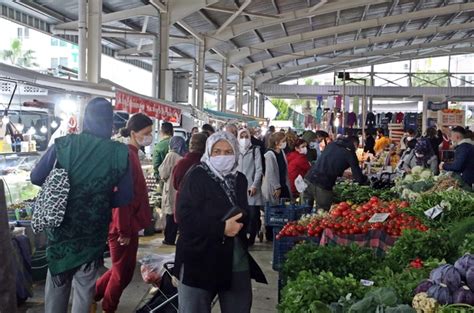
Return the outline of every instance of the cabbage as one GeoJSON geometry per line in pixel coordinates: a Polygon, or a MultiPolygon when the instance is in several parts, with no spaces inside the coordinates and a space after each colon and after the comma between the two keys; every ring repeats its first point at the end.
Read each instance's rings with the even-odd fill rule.
{"type": "Polygon", "coordinates": [[[432,178],[433,174],[430,169],[426,169],[420,174],[420,178],[424,180],[428,180],[428,179],[432,178]]]}
{"type": "Polygon", "coordinates": [[[414,292],[414,294],[417,294],[423,292],[427,292],[427,290],[433,286],[433,282],[430,280],[423,280],[417,287],[414,292]]]}
{"type": "Polygon", "coordinates": [[[405,176],[403,180],[403,182],[408,182],[406,183],[414,182],[415,180],[413,176],[413,175],[408,174],[408,175],[405,176]]]}
{"type": "Polygon", "coordinates": [[[461,275],[455,267],[449,264],[445,264],[433,270],[430,275],[430,279],[436,284],[445,284],[449,289],[452,292],[456,291],[461,285],[461,275]]]}
{"type": "Polygon", "coordinates": [[[463,304],[474,305],[474,293],[466,286],[464,286],[460,288],[453,294],[453,303],[458,304],[463,304]]]}
{"type": "Polygon", "coordinates": [[[437,302],[443,305],[450,304],[451,304],[453,300],[450,292],[446,285],[442,284],[438,285],[433,285],[427,292],[428,296],[437,300],[437,302]]]}
{"type": "Polygon", "coordinates": [[[412,174],[416,175],[420,175],[423,171],[425,169],[421,166],[416,166],[412,168],[412,174]]]}
{"type": "Polygon", "coordinates": [[[466,273],[466,279],[465,279],[468,286],[471,290],[474,290],[474,267],[470,267],[466,273]]]}
{"type": "Polygon", "coordinates": [[[474,255],[472,254],[466,254],[455,262],[454,266],[459,272],[460,273],[463,280],[466,280],[466,274],[469,269],[474,267],[474,255]]]}

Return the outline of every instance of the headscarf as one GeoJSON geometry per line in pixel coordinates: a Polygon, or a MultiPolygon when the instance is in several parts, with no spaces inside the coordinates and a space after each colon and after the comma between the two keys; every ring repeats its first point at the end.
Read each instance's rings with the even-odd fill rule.
{"type": "MultiPolygon", "coordinates": [[[[249,130],[244,128],[245,129],[241,129],[238,133],[238,137],[237,137],[239,140],[242,133],[247,133],[249,141],[248,145],[246,146],[244,151],[239,151],[243,154],[245,154],[249,149],[252,146],[251,141],[251,135],[249,130]]],[[[240,145],[239,146],[240,148],[240,145]]]]}
{"type": "Polygon", "coordinates": [[[98,97],[91,100],[88,104],[85,110],[84,116],[83,127],[83,132],[105,139],[110,139],[112,135],[113,119],[113,109],[111,103],[107,100],[103,98],[98,97]]]}
{"type": "Polygon", "coordinates": [[[310,143],[316,140],[317,136],[315,132],[308,130],[303,133],[302,138],[304,140],[308,143],[310,143]]]}
{"type": "Polygon", "coordinates": [[[417,154],[421,154],[424,156],[421,158],[416,157],[417,163],[417,165],[423,165],[427,163],[428,161],[434,154],[430,141],[426,138],[422,138],[417,141],[417,142],[414,150],[416,155],[417,154]]]}
{"type": "Polygon", "coordinates": [[[175,152],[179,154],[180,156],[184,156],[186,152],[186,143],[184,138],[179,136],[175,136],[170,139],[170,143],[169,146],[170,150],[175,152]]]}
{"type": "Polygon", "coordinates": [[[215,133],[208,138],[206,144],[206,148],[204,153],[200,161],[205,164],[219,179],[224,179],[223,175],[216,170],[212,165],[210,161],[213,146],[219,141],[224,140],[228,142],[231,146],[234,152],[235,159],[235,163],[233,169],[229,175],[235,175],[237,171],[239,156],[239,150],[238,143],[236,137],[232,134],[224,131],[220,131],[215,133]]]}

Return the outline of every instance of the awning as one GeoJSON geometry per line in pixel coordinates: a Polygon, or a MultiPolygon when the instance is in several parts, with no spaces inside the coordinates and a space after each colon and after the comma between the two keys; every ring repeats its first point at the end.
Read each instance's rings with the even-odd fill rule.
{"type": "Polygon", "coordinates": [[[219,119],[224,120],[236,120],[247,123],[248,126],[253,127],[259,126],[259,121],[253,117],[242,115],[235,113],[224,112],[211,110],[209,109],[204,109],[205,112],[219,119]]]}

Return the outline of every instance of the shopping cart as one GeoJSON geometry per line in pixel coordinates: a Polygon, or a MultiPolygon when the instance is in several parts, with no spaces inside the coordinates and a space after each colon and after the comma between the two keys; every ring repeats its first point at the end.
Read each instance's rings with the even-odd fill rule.
{"type": "Polygon", "coordinates": [[[178,281],[172,274],[174,263],[168,262],[163,265],[163,272],[158,284],[154,284],[147,296],[152,295],[152,297],[147,300],[141,299],[147,302],[137,310],[136,313],[178,313],[178,294],[177,285],[178,281]]]}

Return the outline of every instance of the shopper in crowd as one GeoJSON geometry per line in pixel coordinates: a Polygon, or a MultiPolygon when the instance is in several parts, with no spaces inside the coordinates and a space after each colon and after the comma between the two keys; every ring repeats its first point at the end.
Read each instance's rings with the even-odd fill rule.
{"type": "Polygon", "coordinates": [[[209,124],[204,124],[202,127],[202,133],[205,133],[209,138],[213,133],[214,135],[215,131],[214,127],[209,124]]]}
{"type": "Polygon", "coordinates": [[[246,129],[241,129],[238,134],[238,139],[240,151],[238,166],[238,171],[244,174],[247,179],[248,187],[249,223],[248,227],[249,243],[249,247],[255,243],[255,239],[261,227],[260,212],[261,207],[263,204],[261,189],[263,173],[261,156],[259,147],[252,145],[250,132],[246,129]]]}
{"type": "MultiPolygon", "coordinates": [[[[173,186],[176,191],[176,195],[175,199],[179,198],[179,193],[181,184],[188,172],[195,166],[199,164],[203,154],[204,154],[206,142],[208,137],[204,133],[199,133],[192,136],[190,143],[189,152],[180,160],[177,163],[173,170],[172,177],[173,175],[173,186]]],[[[177,222],[176,215],[176,202],[175,200],[174,214],[175,222],[177,222]]]]}
{"type": "Polygon", "coordinates": [[[251,277],[259,282],[266,283],[264,274],[248,252],[248,241],[246,233],[249,217],[248,202],[248,186],[245,176],[237,171],[239,155],[238,139],[228,132],[218,132],[208,139],[201,164],[193,169],[182,183],[176,209],[180,234],[176,248],[175,275],[181,280],[178,286],[179,306],[179,313],[211,312],[211,303],[217,293],[222,312],[250,312],[252,303],[251,277]]]}
{"type": "Polygon", "coordinates": [[[460,175],[467,188],[472,188],[474,181],[474,146],[471,140],[467,138],[466,130],[462,127],[458,126],[451,130],[451,140],[455,146],[454,161],[450,163],[446,163],[442,162],[440,165],[440,170],[450,171],[460,175]]]}
{"type": "Polygon", "coordinates": [[[234,124],[230,124],[230,123],[225,126],[225,131],[226,131],[232,134],[237,138],[238,134],[238,127],[234,124]]]}
{"type": "Polygon", "coordinates": [[[182,159],[186,152],[185,140],[179,136],[175,136],[171,138],[170,143],[169,151],[159,169],[160,178],[164,181],[164,184],[162,196],[162,204],[163,212],[166,216],[166,220],[163,244],[168,245],[175,245],[178,228],[174,218],[174,207],[176,192],[173,182],[173,177],[172,172],[177,163],[182,159]]]}
{"type": "MultiPolygon", "coordinates": [[[[400,141],[400,154],[403,160],[403,156],[405,152],[408,148],[408,143],[417,137],[416,131],[413,129],[408,129],[404,134],[400,141]]],[[[412,143],[412,149],[414,148],[414,144],[412,143]]],[[[416,140],[414,143],[416,144],[416,140]]]]}
{"type": "Polygon", "coordinates": [[[380,128],[378,129],[377,130],[377,138],[375,142],[374,151],[377,153],[375,154],[379,154],[382,152],[387,148],[388,148],[391,142],[389,138],[385,136],[384,131],[384,130],[380,128]]]}
{"type": "Polygon", "coordinates": [[[298,176],[305,177],[311,166],[306,156],[308,151],[308,146],[307,142],[302,139],[298,139],[295,144],[295,151],[289,153],[287,157],[288,163],[288,173],[290,185],[292,196],[295,199],[299,197],[299,193],[295,185],[295,181],[298,176]]]}
{"type": "Polygon", "coordinates": [[[311,131],[312,130],[308,130],[303,133],[302,138],[302,139],[308,143],[308,151],[306,156],[308,161],[311,163],[315,162],[317,158],[319,151],[319,142],[315,132],[311,131]]]}
{"type": "Polygon", "coordinates": [[[319,149],[318,158],[321,154],[323,150],[324,152],[325,147],[332,141],[329,135],[326,131],[319,130],[317,131],[316,132],[317,138],[319,145],[319,149]]]}
{"type": "Polygon", "coordinates": [[[186,147],[189,148],[190,141],[192,136],[197,133],[199,132],[199,131],[198,127],[193,127],[191,130],[191,132],[188,137],[186,141],[186,147]]]}
{"type": "Polygon", "coordinates": [[[171,137],[174,135],[173,126],[170,122],[163,122],[161,126],[160,133],[160,140],[158,144],[156,144],[153,155],[153,166],[156,178],[159,178],[159,170],[158,170],[160,166],[163,162],[169,150],[169,145],[171,137]]]}
{"type": "Polygon", "coordinates": [[[431,127],[427,129],[426,133],[426,137],[429,141],[433,150],[433,151],[439,162],[440,158],[440,145],[441,145],[443,141],[442,137],[440,137],[438,132],[435,127],[431,127]]]}
{"type": "Polygon", "coordinates": [[[289,129],[286,135],[286,140],[287,144],[285,149],[284,150],[286,155],[295,150],[295,145],[298,139],[299,139],[297,135],[293,130],[289,129]]]}
{"type": "Polygon", "coordinates": [[[359,183],[366,183],[367,177],[363,175],[356,153],[356,150],[359,144],[359,139],[354,136],[346,138],[339,139],[334,142],[329,144],[323,152],[321,156],[311,168],[306,177],[309,182],[314,185],[314,197],[316,200],[316,207],[326,210],[330,209],[333,199],[333,188],[338,177],[341,177],[348,168],[351,168],[353,179],[359,183]]]}
{"type": "Polygon", "coordinates": [[[151,145],[153,139],[152,134],[153,121],[141,112],[132,116],[128,121],[126,127],[120,130],[122,136],[129,139],[129,162],[133,175],[133,200],[129,205],[123,206],[113,209],[112,214],[112,221],[109,227],[108,241],[112,262],[112,267],[104,274],[99,279],[96,284],[95,301],[102,301],[102,310],[108,313],[112,313],[116,311],[123,291],[131,281],[135,270],[139,239],[138,232],[143,229],[150,226],[152,222],[152,217],[149,203],[147,187],[141,166],[138,153],[140,148],[151,145]]]}
{"type": "Polygon", "coordinates": [[[429,169],[436,175],[439,173],[438,168],[438,159],[435,154],[431,146],[430,140],[426,138],[421,138],[418,140],[413,140],[409,142],[412,146],[412,142],[416,142],[415,146],[412,150],[409,146],[407,150],[409,153],[405,155],[405,158],[401,160],[399,167],[404,171],[410,173],[412,169],[416,166],[420,166],[429,169]]]}
{"type": "Polygon", "coordinates": [[[270,138],[276,131],[275,127],[274,126],[270,126],[266,133],[264,137],[264,142],[267,149],[269,148],[269,144],[270,138]]]}
{"type": "Polygon", "coordinates": [[[398,165],[397,166],[397,170],[407,172],[411,169],[410,165],[415,157],[415,148],[418,141],[415,137],[410,136],[405,138],[405,145],[404,143],[405,148],[402,154],[398,165]]]}
{"type": "Polygon", "coordinates": [[[102,262],[107,240],[108,230],[112,214],[112,207],[121,207],[131,203],[133,196],[132,167],[128,167],[129,151],[126,145],[111,140],[113,120],[113,109],[110,102],[102,98],[95,98],[89,102],[84,113],[83,132],[58,138],[31,172],[31,182],[41,187],[54,167],[64,168],[68,173],[70,188],[65,216],[60,226],[46,231],[48,242],[47,254],[48,268],[45,290],[45,313],[67,313],[71,286],[74,285],[72,313],[88,313],[93,300],[98,269],[102,262]],[[113,191],[118,185],[118,190],[114,195],[113,191]]]}
{"type": "Polygon", "coordinates": [[[285,134],[277,132],[270,137],[269,144],[269,149],[265,154],[265,173],[263,181],[262,190],[264,200],[272,205],[279,204],[281,199],[290,199],[291,195],[289,187],[290,185],[288,175],[288,165],[284,150],[287,144],[285,134]]]}
{"type": "Polygon", "coordinates": [[[251,135],[251,142],[252,146],[255,146],[259,148],[259,151],[261,155],[262,166],[263,172],[265,168],[264,165],[264,155],[266,151],[265,145],[263,141],[258,138],[258,134],[256,129],[254,128],[249,128],[249,131],[251,135]]]}
{"type": "Polygon", "coordinates": [[[375,147],[375,140],[373,136],[372,131],[368,130],[367,129],[366,135],[364,148],[364,152],[369,153],[370,153],[373,155],[375,155],[376,154],[374,149],[375,147]]]}

